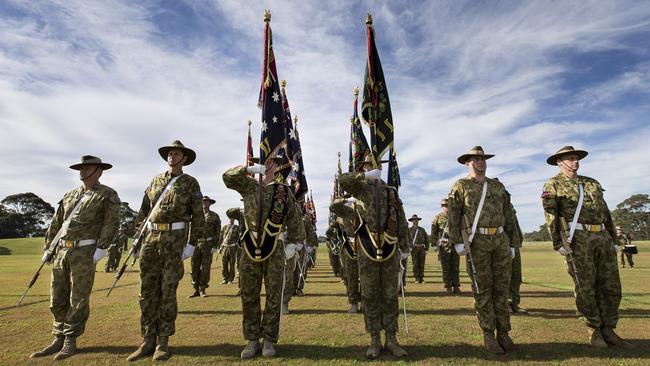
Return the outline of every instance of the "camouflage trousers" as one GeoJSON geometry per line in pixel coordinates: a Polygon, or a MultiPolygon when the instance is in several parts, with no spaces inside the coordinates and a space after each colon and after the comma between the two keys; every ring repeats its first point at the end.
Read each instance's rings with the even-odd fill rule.
{"type": "Polygon", "coordinates": [[[142,337],[155,336],[172,336],[175,332],[175,322],[177,315],[177,290],[178,284],[184,274],[184,268],[181,259],[182,252],[187,240],[187,229],[183,230],[163,231],[154,231],[148,233],[140,251],[140,285],[141,333],[142,337]]]}
{"type": "Polygon", "coordinates": [[[512,266],[510,283],[509,290],[509,302],[514,305],[520,305],[520,289],[522,282],[522,266],[520,248],[515,248],[515,256],[512,260],[512,266]]]}
{"type": "Polygon", "coordinates": [[[576,231],[572,245],[573,255],[577,270],[580,287],[575,286],[575,294],[577,311],[581,318],[588,326],[593,328],[610,327],[615,328],[619,318],[619,307],[621,299],[621,285],[617,262],[617,257],[612,238],[607,232],[592,233],[583,231],[576,231]]]}
{"type": "MultiPolygon", "coordinates": [[[[477,293],[473,286],[475,303],[474,304],[478,317],[480,327],[485,330],[504,332],[509,332],[511,328],[510,321],[510,314],[508,305],[509,285],[511,274],[511,265],[512,261],[508,236],[504,233],[497,235],[487,235],[477,234],[470,248],[477,274],[480,293],[477,293]]],[[[468,264],[467,269],[471,279],[471,268],[468,264]]]]}
{"type": "Polygon", "coordinates": [[[424,279],[424,272],[426,256],[427,252],[425,246],[415,246],[412,250],[411,255],[412,259],[413,273],[413,277],[417,280],[424,279]]]}
{"type": "Polygon", "coordinates": [[[442,269],[442,274],[444,286],[447,288],[450,288],[456,286],[460,286],[459,270],[460,266],[460,258],[452,246],[448,245],[441,245],[439,248],[439,256],[442,269]]]}
{"type": "Polygon", "coordinates": [[[353,259],[346,253],[342,253],[341,256],[343,263],[344,272],[346,289],[348,300],[350,304],[358,304],[361,300],[360,286],[359,279],[359,270],[358,259],[353,259]]]}
{"type": "Polygon", "coordinates": [[[285,254],[282,243],[280,241],[273,253],[264,262],[255,262],[246,254],[242,254],[241,261],[240,282],[243,318],[243,335],[245,339],[251,341],[263,338],[276,343],[279,335],[279,325],[281,305],[281,298],[285,259],[285,254]],[[260,295],[263,280],[266,296],[264,312],[261,312],[260,295]]]}
{"type": "Polygon", "coordinates": [[[227,246],[223,249],[222,260],[222,277],[224,281],[232,282],[234,280],[236,272],[236,265],[238,254],[238,247],[235,245],[231,246],[227,246]]]}
{"type": "Polygon", "coordinates": [[[298,256],[297,254],[286,260],[286,263],[284,269],[284,279],[283,302],[284,304],[288,304],[292,297],[295,291],[294,273],[297,267],[297,262],[298,256]]]}
{"type": "Polygon", "coordinates": [[[56,336],[62,335],[66,336],[77,337],[84,333],[86,322],[89,316],[89,299],[93,286],[95,274],[95,266],[93,262],[93,256],[96,246],[91,245],[72,249],[62,248],[58,250],[53,262],[51,281],[51,296],[50,309],[54,319],[52,333],[56,336]]]}
{"type": "Polygon", "coordinates": [[[202,243],[197,245],[191,259],[191,269],[192,285],[194,289],[204,289],[209,287],[210,275],[210,271],[212,259],[211,247],[206,244],[202,243]]]}
{"type": "Polygon", "coordinates": [[[114,246],[110,246],[108,249],[108,257],[105,263],[105,268],[104,266],[105,271],[109,271],[116,270],[119,265],[119,263],[121,259],[121,249],[119,249],[115,244],[114,246]]]}
{"type": "Polygon", "coordinates": [[[621,264],[624,268],[625,264],[625,258],[627,258],[628,265],[631,267],[633,267],[634,266],[633,255],[634,254],[630,253],[624,251],[623,248],[621,248],[620,259],[621,264]]]}
{"type": "Polygon", "coordinates": [[[309,259],[309,257],[306,252],[305,247],[301,250],[296,252],[296,264],[295,269],[293,275],[293,285],[295,289],[300,289],[300,290],[304,289],[305,283],[307,276],[307,266],[309,259]]]}
{"type": "Polygon", "coordinates": [[[328,250],[330,263],[333,272],[335,277],[341,277],[341,272],[340,257],[339,255],[335,255],[331,250],[328,250]]]}
{"type": "Polygon", "coordinates": [[[396,254],[389,259],[383,262],[376,262],[372,260],[362,251],[360,251],[358,262],[362,301],[364,306],[364,318],[366,331],[372,334],[380,332],[382,329],[389,333],[396,333],[398,329],[398,317],[399,313],[398,300],[399,289],[398,286],[398,279],[400,268],[399,264],[400,260],[398,248],[396,254]]]}

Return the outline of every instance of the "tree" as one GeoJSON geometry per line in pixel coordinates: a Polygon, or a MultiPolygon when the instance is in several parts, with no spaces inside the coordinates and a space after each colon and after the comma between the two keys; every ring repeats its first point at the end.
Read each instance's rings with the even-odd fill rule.
{"type": "Polygon", "coordinates": [[[126,235],[132,237],[135,235],[135,225],[134,221],[137,215],[137,212],[130,208],[128,202],[121,202],[120,212],[121,216],[121,225],[125,230],[126,235]]]}
{"type": "Polygon", "coordinates": [[[547,228],[546,224],[544,224],[540,226],[539,230],[524,234],[524,241],[551,241],[550,233],[549,232],[547,228]]]}
{"type": "Polygon", "coordinates": [[[8,235],[15,237],[43,236],[45,231],[51,220],[55,210],[52,206],[34,193],[28,192],[26,193],[21,193],[8,196],[1,201],[4,210],[3,219],[0,230],[8,235]]]}
{"type": "Polygon", "coordinates": [[[634,194],[617,205],[616,208],[612,212],[612,217],[616,225],[622,227],[623,231],[628,233],[631,232],[637,240],[646,240],[650,239],[650,196],[647,194],[634,194]]]}
{"type": "Polygon", "coordinates": [[[17,213],[7,210],[4,206],[0,205],[0,239],[11,238],[24,237],[23,233],[24,223],[23,216],[17,213]]]}

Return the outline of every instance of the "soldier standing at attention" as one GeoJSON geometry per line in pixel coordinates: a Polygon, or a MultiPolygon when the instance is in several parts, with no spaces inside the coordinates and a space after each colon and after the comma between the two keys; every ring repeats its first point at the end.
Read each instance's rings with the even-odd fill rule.
{"type": "Polygon", "coordinates": [[[519,306],[521,298],[520,293],[520,289],[522,282],[522,270],[521,249],[523,242],[523,236],[516,214],[516,210],[512,206],[512,210],[515,216],[515,224],[516,228],[513,233],[513,237],[511,237],[512,248],[514,248],[514,256],[512,260],[512,264],[511,277],[509,289],[509,304],[511,312],[515,314],[528,314],[527,310],[524,309],[519,306]]]}
{"type": "Polygon", "coordinates": [[[515,229],[514,214],[511,208],[509,196],[504,186],[497,180],[486,177],[487,160],[495,155],[484,154],[482,147],[476,145],[467,154],[463,154],[457,159],[459,163],[467,166],[469,175],[456,181],[453,185],[448,199],[449,209],[448,213],[450,242],[455,243],[455,250],[460,255],[469,254],[476,274],[473,278],[475,307],[483,334],[485,348],[490,352],[497,354],[514,351],[515,345],[507,333],[511,330],[508,297],[512,257],[514,252],[509,239],[515,229]],[[494,333],[496,329],[497,334],[495,339],[494,333]]]}
{"type": "Polygon", "coordinates": [[[413,223],[409,230],[409,236],[412,249],[413,275],[416,283],[424,283],[424,272],[426,256],[429,246],[429,238],[424,228],[420,227],[419,224],[421,218],[415,214],[408,220],[413,223]]]}
{"type": "MultiPolygon", "coordinates": [[[[227,212],[229,223],[223,226],[221,233],[221,248],[220,248],[222,255],[222,278],[223,276],[222,284],[232,283],[234,281],[235,273],[236,258],[238,254],[238,248],[237,246],[239,237],[240,227],[235,223],[236,217],[234,216],[229,216],[227,212]]],[[[234,212],[238,213],[239,209],[237,208],[234,212]]]]}
{"type": "Polygon", "coordinates": [[[448,214],[448,199],[441,199],[441,212],[436,215],[433,220],[431,226],[431,238],[432,246],[437,244],[442,271],[444,286],[448,293],[461,294],[459,272],[460,257],[449,241],[448,214]]]}
{"type": "Polygon", "coordinates": [[[117,235],[113,239],[108,249],[108,258],[105,264],[105,272],[111,272],[115,270],[119,265],[121,259],[121,255],[123,251],[127,249],[128,238],[126,235],[122,226],[120,226],[117,235]]]}
{"type": "Polygon", "coordinates": [[[135,222],[136,227],[147,224],[145,238],[139,252],[140,284],[141,333],[143,341],[139,348],[126,359],[131,361],[153,354],[153,360],[164,360],[169,358],[168,338],[175,334],[175,322],[177,315],[177,290],[178,284],[184,273],[183,260],[192,257],[197,240],[203,237],[204,217],[202,210],[202,195],[199,184],[195,178],[183,172],[182,168],[192,163],[196,157],[195,152],[176,140],[169,146],[165,146],[158,149],[160,155],[167,163],[167,171],[154,177],[145,191],[140,210],[135,222]]]}
{"type": "Polygon", "coordinates": [[[191,260],[192,276],[192,284],[194,291],[188,298],[193,298],[198,296],[207,297],[205,290],[209,286],[210,276],[210,270],[213,254],[217,249],[217,242],[220,235],[221,221],[217,213],[210,210],[210,206],[216,202],[216,201],[205,195],[202,200],[202,204],[204,216],[204,225],[203,238],[199,238],[199,240],[191,260]]]}
{"type": "Polygon", "coordinates": [[[620,249],[622,248],[620,256],[621,266],[625,269],[625,257],[627,257],[628,265],[629,263],[630,268],[634,268],[633,254],[630,249],[632,246],[630,241],[627,235],[625,234],[620,226],[616,226],[616,242],[620,249]]]}
{"type": "Polygon", "coordinates": [[[242,360],[252,358],[262,349],[262,356],[273,357],[276,353],[274,345],[278,340],[285,258],[284,244],[294,244],[303,243],[305,239],[304,227],[301,221],[301,215],[296,205],[296,201],[288,184],[278,182],[282,178],[281,160],[269,159],[268,167],[257,165],[248,167],[236,166],[223,173],[223,181],[227,187],[236,191],[242,196],[244,205],[243,219],[241,223],[243,233],[241,240],[244,253],[241,259],[240,284],[243,319],[243,334],[248,343],[241,353],[242,360]],[[258,202],[259,183],[246,173],[264,174],[262,185],[261,208],[258,202]],[[263,314],[261,310],[260,295],[263,280],[266,291],[266,303],[263,314]],[[261,216],[261,221],[258,227],[258,212],[261,216]],[[259,339],[263,338],[262,348],[259,339]]]}
{"type": "Polygon", "coordinates": [[[54,339],[51,344],[40,351],[31,354],[30,358],[40,357],[56,354],[53,360],[61,360],[76,354],[76,339],[84,333],[86,322],[89,316],[89,299],[93,285],[95,273],[95,264],[106,255],[106,249],[118,229],[120,217],[120,200],[116,192],[111,188],[98,182],[104,171],[110,169],[112,165],[101,161],[98,157],[86,155],[81,157],[81,162],[69,167],[74,170],[78,170],[82,185],[66,193],[59,203],[45,237],[44,260],[53,253],[51,261],[53,265],[51,281],[51,298],[50,309],[53,316],[53,331],[54,339]],[[61,229],[63,231],[58,243],[51,243],[61,229]]]}
{"type": "MultiPolygon", "coordinates": [[[[371,334],[371,342],[366,354],[367,359],[377,359],[381,349],[380,331],[385,330],[385,343],[384,348],[397,357],[407,356],[407,352],[400,346],[396,338],[399,311],[398,302],[398,279],[401,259],[407,258],[409,254],[408,224],[405,217],[402,202],[399,198],[397,190],[385,184],[381,179],[381,170],[377,169],[364,172],[353,172],[342,174],[340,178],[340,188],[351,194],[358,202],[357,207],[361,223],[356,233],[360,249],[358,262],[366,332],[371,334]]],[[[366,160],[363,170],[371,167],[366,160]]]]}
{"type": "Polygon", "coordinates": [[[545,183],[542,195],[542,201],[546,222],[553,244],[553,248],[575,266],[571,272],[574,283],[577,311],[588,327],[590,342],[593,347],[606,348],[610,345],[633,349],[633,344],[626,342],[613,331],[619,320],[619,308],[621,297],[621,285],[617,263],[616,234],[610,213],[603,196],[604,191],[599,182],[592,178],[578,175],[579,163],[588,153],[582,150],[576,150],[571,146],[564,146],[546,160],[549,165],[559,166],[560,172],[545,183]]]}

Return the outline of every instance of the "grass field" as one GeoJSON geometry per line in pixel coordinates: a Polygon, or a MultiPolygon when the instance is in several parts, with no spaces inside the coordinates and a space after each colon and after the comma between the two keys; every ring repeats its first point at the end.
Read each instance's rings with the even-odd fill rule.
{"type": "MultiPolygon", "coordinates": [[[[530,316],[512,316],[512,338],[518,345],[518,351],[505,356],[489,356],[484,350],[469,288],[469,280],[461,263],[462,296],[454,297],[445,295],[441,281],[440,267],[433,253],[427,260],[425,284],[413,284],[410,271],[406,298],[410,333],[404,335],[401,315],[399,339],[410,354],[407,359],[398,361],[384,353],[376,364],[396,363],[462,365],[474,364],[493,365],[502,363],[532,365],[646,365],[650,364],[650,242],[637,242],[640,254],[634,257],[637,263],[634,269],[621,269],[623,292],[618,333],[638,346],[635,350],[610,349],[598,350],[588,347],[586,327],[576,318],[571,283],[560,256],[552,252],[548,243],[526,243],[523,250],[524,276],[521,306],[530,310],[530,316]]],[[[310,272],[305,291],[307,296],[292,299],[291,314],[283,318],[277,358],[270,361],[258,357],[246,364],[321,365],[366,363],[364,355],[369,338],[364,331],[362,315],[349,315],[343,285],[332,275],[325,248],[321,245],[316,268],[310,272]]],[[[10,250],[13,255],[0,255],[0,365],[51,364],[51,359],[29,360],[28,355],[51,341],[51,316],[49,312],[49,284],[50,270],[48,266],[20,308],[15,305],[26,284],[38,266],[42,249],[42,239],[0,240],[0,246],[10,250]]],[[[177,334],[170,339],[172,355],[168,365],[188,365],[240,363],[239,354],[244,344],[241,332],[241,303],[236,295],[237,285],[221,285],[221,265],[213,264],[212,285],[208,290],[209,298],[186,298],[191,291],[188,260],[186,264],[186,274],[179,287],[179,315],[177,321],[177,334]]],[[[125,358],[139,343],[138,271],[127,273],[108,299],[105,295],[114,275],[97,272],[91,303],[91,315],[84,335],[78,339],[79,354],[61,363],[83,365],[95,364],[106,365],[127,364],[125,358]]],[[[150,359],[135,364],[151,364],[150,359]]],[[[96,268],[103,270],[103,261],[96,268]]]]}

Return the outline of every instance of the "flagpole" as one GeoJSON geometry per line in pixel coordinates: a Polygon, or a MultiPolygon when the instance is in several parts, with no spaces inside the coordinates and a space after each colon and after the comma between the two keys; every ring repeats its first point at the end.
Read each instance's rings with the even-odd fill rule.
{"type": "MultiPolygon", "coordinates": [[[[265,9],[264,13],[265,33],[264,73],[263,75],[264,79],[263,84],[263,88],[265,89],[271,86],[270,63],[269,57],[270,47],[270,28],[271,14],[269,10],[265,9]]],[[[256,241],[262,237],[261,233],[262,227],[261,228],[263,197],[263,174],[260,172],[258,180],[259,183],[258,188],[257,233],[258,237],[256,241]]],[[[264,164],[261,159],[261,153],[260,156],[260,164],[264,164]]]]}

